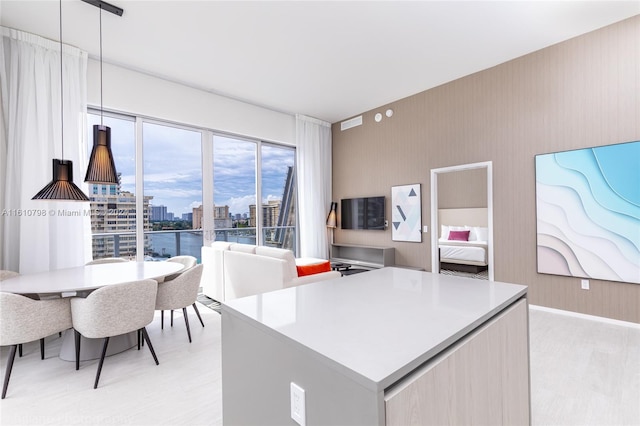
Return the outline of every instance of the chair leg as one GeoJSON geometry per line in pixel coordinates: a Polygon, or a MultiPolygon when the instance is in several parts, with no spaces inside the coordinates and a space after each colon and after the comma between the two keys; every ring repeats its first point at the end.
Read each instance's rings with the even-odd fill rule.
{"type": "Polygon", "coordinates": [[[19,344],[18,347],[18,352],[20,358],[21,356],[22,358],[23,354],[22,348],[23,350],[22,344],[19,344]]]}
{"type": "Polygon", "coordinates": [[[99,363],[95,381],[94,385],[94,389],[96,389],[98,385],[99,380],[107,349],[109,340],[109,337],[105,337],[102,351],[101,356],[99,363]]]}
{"type": "Polygon", "coordinates": [[[190,344],[192,341],[190,333],[190,330],[188,318],[186,310],[186,307],[182,308],[186,326],[189,340],[190,344]]]}
{"type": "Polygon", "coordinates": [[[45,339],[41,337],[40,342],[41,360],[44,360],[45,356],[45,339]]]}
{"type": "Polygon", "coordinates": [[[173,327],[173,310],[171,310],[171,327],[173,327]]]}
{"type": "Polygon", "coordinates": [[[137,330],[137,349],[140,350],[141,346],[141,331],[139,330],[137,330]]]}
{"type": "Polygon", "coordinates": [[[161,310],[161,329],[163,329],[164,323],[164,310],[161,310]]]}
{"type": "Polygon", "coordinates": [[[4,399],[6,395],[10,378],[15,357],[18,345],[12,345],[11,348],[5,375],[2,393],[2,399],[4,399]]]}
{"type": "Polygon", "coordinates": [[[196,305],[196,303],[192,303],[194,304],[192,305],[203,327],[204,327],[204,324],[198,309],[196,305]]]}
{"type": "Polygon", "coordinates": [[[81,335],[78,331],[74,329],[75,351],[75,366],[76,371],[79,370],[80,354],[81,339],[81,335]]]}
{"type": "Polygon", "coordinates": [[[159,362],[152,345],[150,339],[146,330],[146,328],[142,328],[142,332],[143,336],[146,341],[148,345],[152,355],[157,366],[158,364],[159,366],[159,362]]]}

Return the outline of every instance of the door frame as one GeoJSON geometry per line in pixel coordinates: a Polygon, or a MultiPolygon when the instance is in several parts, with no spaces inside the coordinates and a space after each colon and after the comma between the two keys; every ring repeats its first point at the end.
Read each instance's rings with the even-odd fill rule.
{"type": "Polygon", "coordinates": [[[438,250],[438,231],[439,227],[438,218],[438,175],[445,173],[485,168],[487,172],[487,211],[488,219],[487,223],[488,233],[488,251],[487,255],[488,259],[488,277],[489,281],[494,281],[494,263],[493,232],[493,200],[492,167],[492,161],[481,162],[451,166],[441,168],[431,169],[430,173],[431,185],[431,273],[439,273],[438,250]]]}

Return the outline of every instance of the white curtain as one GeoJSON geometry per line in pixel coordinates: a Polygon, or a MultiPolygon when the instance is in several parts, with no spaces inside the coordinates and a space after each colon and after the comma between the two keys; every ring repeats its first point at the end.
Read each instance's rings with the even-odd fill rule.
{"type": "Polygon", "coordinates": [[[332,150],[331,127],[329,123],[301,115],[296,115],[296,136],[298,172],[297,176],[298,186],[299,231],[300,235],[300,257],[307,257],[328,258],[328,239],[326,221],[331,203],[331,191],[332,187],[331,170],[332,150]]]}
{"type": "Polygon", "coordinates": [[[0,236],[1,242],[0,267],[24,273],[31,273],[81,265],[91,258],[90,206],[88,202],[56,202],[30,200],[36,193],[52,180],[52,158],[73,160],[73,181],[86,193],[87,185],[83,183],[87,162],[86,129],[86,100],[87,53],[66,44],[63,49],[64,157],[61,123],[60,44],[41,37],[0,26],[2,40],[0,47],[0,178],[2,185],[0,196],[0,236]]]}

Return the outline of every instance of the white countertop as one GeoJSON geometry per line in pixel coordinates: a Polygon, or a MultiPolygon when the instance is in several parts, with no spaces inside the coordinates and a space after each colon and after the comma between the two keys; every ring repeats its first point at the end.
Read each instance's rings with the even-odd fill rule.
{"type": "Polygon", "coordinates": [[[340,370],[365,386],[379,391],[383,390],[423,363],[436,355],[516,300],[526,295],[526,286],[450,276],[399,268],[381,269],[229,301],[222,304],[222,321],[227,314],[248,320],[277,338],[288,338],[298,343],[313,356],[318,356],[331,367],[340,370]]]}

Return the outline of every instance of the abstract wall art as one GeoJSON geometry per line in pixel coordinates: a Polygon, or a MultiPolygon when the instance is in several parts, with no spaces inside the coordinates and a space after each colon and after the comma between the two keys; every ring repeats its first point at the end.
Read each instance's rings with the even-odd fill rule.
{"type": "Polygon", "coordinates": [[[421,217],[421,191],[420,184],[397,186],[392,187],[392,241],[422,242],[421,217]]]}
{"type": "Polygon", "coordinates": [[[537,233],[537,271],[541,273],[633,283],[640,283],[640,141],[555,153],[543,154],[535,156],[537,233]]]}

